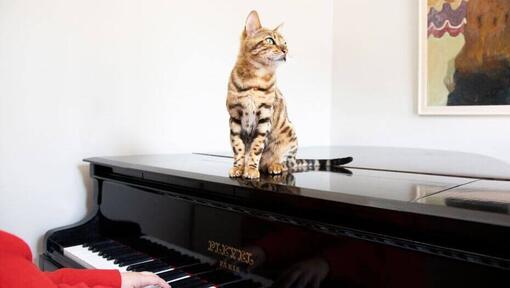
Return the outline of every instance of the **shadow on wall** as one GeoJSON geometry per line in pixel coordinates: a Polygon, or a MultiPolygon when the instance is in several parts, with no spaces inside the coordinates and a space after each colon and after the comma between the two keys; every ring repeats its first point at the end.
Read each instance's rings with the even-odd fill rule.
{"type": "MultiPolygon", "coordinates": [[[[92,210],[94,207],[94,182],[90,175],[90,167],[88,163],[85,163],[80,160],[79,164],[75,166],[78,170],[83,186],[79,184],[67,188],[72,189],[78,189],[85,192],[81,194],[79,201],[67,204],[77,208],[81,205],[85,204],[85,214],[77,220],[67,219],[64,225],[48,228],[51,229],[65,229],[64,227],[77,225],[81,221],[91,214],[92,210]]],[[[111,150],[120,155],[124,155],[143,154],[153,150],[146,143],[138,142],[136,141],[141,138],[135,135],[127,129],[117,129],[115,136],[119,144],[111,150]]],[[[40,253],[44,251],[44,239],[46,232],[37,239],[36,251],[33,251],[35,258],[40,253]]],[[[61,215],[57,215],[54,217],[58,217],[61,215]]]]}
{"type": "MultiPolygon", "coordinates": [[[[90,214],[93,208],[94,203],[94,199],[93,182],[90,176],[89,164],[81,164],[77,167],[80,173],[85,189],[85,195],[86,199],[85,203],[86,207],[86,215],[90,214]]],[[[37,251],[42,252],[40,251],[45,251],[44,248],[45,247],[44,240],[45,235],[41,235],[37,242],[37,251]]],[[[63,228],[61,227],[54,227],[51,229],[58,228],[63,228]]],[[[71,223],[68,225],[75,225],[75,223],[71,223]]],[[[35,257],[34,259],[38,257],[38,255],[34,255],[35,257]]]]}
{"type": "Polygon", "coordinates": [[[94,203],[94,199],[93,182],[91,177],[90,176],[90,172],[89,165],[87,164],[81,164],[77,166],[79,167],[78,168],[82,178],[86,193],[86,199],[85,203],[86,207],[86,215],[89,215],[93,207],[94,203]]]}

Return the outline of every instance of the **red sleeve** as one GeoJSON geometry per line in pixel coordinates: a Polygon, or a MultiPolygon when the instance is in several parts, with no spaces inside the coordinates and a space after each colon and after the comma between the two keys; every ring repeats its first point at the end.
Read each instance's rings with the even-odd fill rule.
{"type": "Polygon", "coordinates": [[[121,280],[120,273],[116,270],[97,270],[61,269],[54,272],[41,272],[32,262],[32,256],[28,245],[21,239],[9,233],[0,230],[0,288],[7,287],[18,287],[29,288],[33,287],[42,288],[120,288],[121,284],[121,280]]]}
{"type": "Polygon", "coordinates": [[[0,230],[0,253],[5,254],[15,255],[29,261],[32,261],[32,255],[29,247],[27,243],[26,243],[20,238],[16,236],[5,231],[0,230]]]}
{"type": "Polygon", "coordinates": [[[57,284],[77,285],[81,283],[85,284],[88,287],[101,286],[105,286],[115,288],[119,288],[121,285],[121,279],[120,274],[118,270],[109,270],[87,269],[75,269],[63,268],[65,269],[60,269],[53,272],[43,272],[53,283],[57,284]]]}

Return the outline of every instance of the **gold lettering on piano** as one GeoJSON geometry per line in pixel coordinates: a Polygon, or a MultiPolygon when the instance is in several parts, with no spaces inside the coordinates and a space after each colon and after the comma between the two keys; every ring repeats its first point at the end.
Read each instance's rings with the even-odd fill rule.
{"type": "Polygon", "coordinates": [[[240,267],[236,265],[223,260],[220,260],[219,262],[219,266],[224,269],[226,269],[235,272],[240,272],[240,267]]]}
{"type": "Polygon", "coordinates": [[[214,241],[210,240],[208,242],[208,251],[235,261],[244,263],[250,265],[250,266],[254,264],[254,260],[252,257],[252,253],[247,251],[246,251],[224,244],[214,241]]]}

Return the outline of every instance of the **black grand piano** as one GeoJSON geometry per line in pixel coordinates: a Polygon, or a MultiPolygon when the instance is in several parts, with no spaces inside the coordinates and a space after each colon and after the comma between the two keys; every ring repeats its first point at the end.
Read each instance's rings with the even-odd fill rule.
{"type": "Polygon", "coordinates": [[[459,153],[411,149],[356,147],[320,147],[300,150],[300,156],[307,158],[333,158],[341,156],[354,156],[354,161],[344,167],[323,167],[316,170],[278,176],[264,176],[258,181],[228,178],[227,172],[232,160],[229,155],[220,153],[173,155],[156,155],[88,158],[94,184],[94,208],[87,218],[78,223],[46,232],[44,251],[40,257],[40,266],[48,271],[63,267],[88,268],[112,268],[124,271],[153,271],[176,288],[200,287],[508,287],[510,277],[510,165],[489,157],[459,153]]]}

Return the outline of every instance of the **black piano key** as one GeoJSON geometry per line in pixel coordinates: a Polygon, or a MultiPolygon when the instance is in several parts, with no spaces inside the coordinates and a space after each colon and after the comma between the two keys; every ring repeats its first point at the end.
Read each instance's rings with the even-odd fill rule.
{"type": "Polygon", "coordinates": [[[139,264],[146,263],[148,263],[155,260],[153,258],[149,258],[148,260],[143,259],[135,260],[135,259],[128,261],[120,262],[118,263],[119,267],[124,267],[139,264]]]}
{"type": "Polygon", "coordinates": [[[127,260],[119,261],[120,262],[114,264],[118,264],[121,267],[131,266],[136,265],[149,263],[155,261],[155,259],[153,258],[144,257],[142,258],[135,258],[127,260]]]}
{"type": "Polygon", "coordinates": [[[204,281],[194,281],[196,282],[191,282],[184,285],[177,287],[180,288],[190,288],[205,287],[209,287],[213,286],[213,285],[204,281]]]}
{"type": "MultiPolygon", "coordinates": [[[[100,256],[105,256],[117,254],[119,253],[119,251],[126,253],[128,248],[126,246],[120,245],[119,246],[115,246],[106,248],[99,249],[98,254],[100,256]]],[[[129,251],[133,251],[131,250],[129,249],[129,251]]]]}
{"type": "Polygon", "coordinates": [[[195,264],[199,264],[200,262],[199,260],[194,258],[188,257],[166,257],[162,258],[159,258],[163,261],[175,267],[189,266],[190,265],[195,264]]]}
{"type": "Polygon", "coordinates": [[[155,260],[150,262],[146,262],[138,264],[131,265],[126,268],[127,271],[140,272],[144,272],[144,271],[156,273],[169,269],[173,268],[167,265],[155,264],[154,265],[155,260]],[[129,267],[135,267],[130,269],[129,267]]]}
{"type": "Polygon", "coordinates": [[[244,280],[242,280],[240,281],[227,284],[219,286],[219,287],[224,288],[255,288],[262,287],[262,285],[252,280],[248,279],[244,280]]]}
{"type": "Polygon", "coordinates": [[[171,249],[161,246],[162,247],[158,247],[157,249],[162,256],[173,257],[180,257],[184,256],[183,254],[175,250],[171,249]]]}
{"type": "Polygon", "coordinates": [[[200,263],[202,264],[193,265],[180,268],[180,270],[184,271],[191,274],[197,274],[212,271],[218,268],[206,263],[200,263]]]}
{"type": "Polygon", "coordinates": [[[115,264],[117,264],[122,267],[141,262],[146,261],[152,260],[152,258],[142,254],[137,254],[127,257],[120,257],[115,260],[114,261],[115,264]]]}
{"type": "Polygon", "coordinates": [[[104,252],[103,254],[106,259],[111,260],[116,259],[116,258],[133,252],[133,250],[127,247],[122,247],[118,249],[109,250],[104,252]]]}
{"type": "Polygon", "coordinates": [[[177,279],[188,275],[188,274],[180,270],[172,270],[170,271],[169,271],[161,273],[158,274],[159,277],[168,282],[169,281],[177,279]]]}
{"type": "Polygon", "coordinates": [[[162,258],[169,258],[180,259],[185,256],[174,249],[169,248],[164,246],[160,244],[155,243],[142,238],[141,238],[136,241],[133,241],[132,244],[134,249],[144,252],[155,257],[162,258]]]}
{"type": "Polygon", "coordinates": [[[195,286],[199,286],[207,283],[207,282],[199,278],[195,277],[191,277],[168,283],[170,284],[172,288],[186,288],[195,286]]]}
{"type": "Polygon", "coordinates": [[[117,242],[113,241],[107,241],[106,243],[94,244],[89,245],[88,249],[94,252],[97,252],[101,250],[111,249],[112,248],[119,247],[121,244],[117,242]]]}
{"type": "Polygon", "coordinates": [[[134,257],[145,256],[141,253],[136,251],[131,250],[133,251],[117,256],[115,259],[115,261],[121,261],[119,260],[129,259],[134,257]]]}
{"type": "Polygon", "coordinates": [[[228,272],[224,270],[213,270],[215,271],[208,272],[200,275],[200,277],[212,283],[218,284],[222,284],[234,281],[241,279],[241,277],[234,274],[230,272],[228,272]]]}
{"type": "Polygon", "coordinates": [[[184,259],[193,259],[192,257],[171,251],[162,255],[162,256],[167,258],[184,259]]]}
{"type": "Polygon", "coordinates": [[[175,254],[175,255],[174,255],[163,254],[159,255],[161,259],[164,259],[168,261],[178,261],[182,262],[184,259],[188,259],[187,258],[182,256],[182,255],[175,254]]]}
{"type": "Polygon", "coordinates": [[[94,252],[97,252],[100,248],[105,247],[111,246],[114,244],[112,243],[95,244],[92,244],[94,243],[88,245],[87,249],[94,252]]]}
{"type": "Polygon", "coordinates": [[[150,262],[132,265],[128,266],[127,269],[129,271],[147,271],[152,272],[161,271],[165,269],[165,268],[169,269],[171,268],[168,264],[158,260],[156,260],[150,262]]]}
{"type": "Polygon", "coordinates": [[[147,269],[141,270],[139,270],[139,272],[148,271],[146,272],[158,273],[162,271],[168,270],[173,268],[169,266],[155,266],[147,269]]]}
{"type": "Polygon", "coordinates": [[[132,242],[132,246],[136,249],[150,254],[153,253],[160,255],[162,255],[165,251],[166,250],[164,246],[151,242],[145,239],[140,239],[133,240],[132,242]]]}
{"type": "Polygon", "coordinates": [[[215,270],[211,272],[209,272],[201,275],[199,276],[211,282],[217,284],[221,284],[230,282],[241,279],[241,277],[234,274],[230,272],[228,272],[224,270],[215,270]]]}
{"type": "Polygon", "coordinates": [[[113,245],[105,247],[95,247],[91,249],[88,250],[91,250],[93,252],[99,253],[99,255],[101,255],[105,253],[106,251],[120,248],[121,246],[122,248],[121,244],[117,244],[119,243],[113,245]]]}
{"type": "Polygon", "coordinates": [[[217,287],[210,283],[204,283],[206,284],[201,284],[197,286],[193,286],[193,288],[207,288],[215,286],[213,287],[217,287]]]}
{"type": "Polygon", "coordinates": [[[99,238],[91,241],[87,241],[81,245],[88,248],[89,247],[92,245],[99,245],[111,242],[114,242],[111,239],[99,238]]]}

